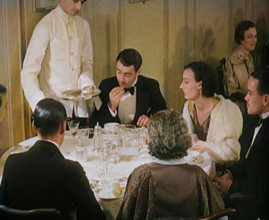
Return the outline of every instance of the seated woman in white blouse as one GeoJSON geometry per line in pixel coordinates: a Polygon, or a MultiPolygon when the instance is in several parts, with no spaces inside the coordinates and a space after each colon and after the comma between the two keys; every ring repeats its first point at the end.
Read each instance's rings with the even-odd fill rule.
{"type": "Polygon", "coordinates": [[[149,154],[155,157],[156,161],[151,163],[145,164],[138,167],[130,174],[121,207],[116,220],[128,220],[132,219],[147,220],[172,217],[190,218],[194,218],[224,209],[224,204],[220,195],[205,172],[199,167],[195,165],[191,165],[186,163],[183,157],[187,155],[187,151],[191,144],[191,139],[189,135],[185,121],[180,113],[175,110],[163,110],[154,114],[151,118],[148,125],[149,143],[149,154]]]}
{"type": "Polygon", "coordinates": [[[242,131],[242,116],[238,106],[229,100],[225,99],[223,96],[215,94],[216,88],[216,79],[214,74],[211,70],[208,65],[203,62],[192,62],[184,67],[183,80],[180,86],[184,94],[185,99],[187,100],[183,109],[183,116],[187,123],[190,135],[193,134],[193,149],[202,152],[207,151],[218,166],[216,167],[222,167],[225,165],[229,165],[235,162],[239,159],[240,151],[240,145],[238,141],[242,131]]]}

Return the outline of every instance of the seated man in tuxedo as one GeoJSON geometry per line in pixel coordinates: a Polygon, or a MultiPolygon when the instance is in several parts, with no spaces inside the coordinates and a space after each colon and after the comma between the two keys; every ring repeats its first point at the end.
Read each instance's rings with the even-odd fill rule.
{"type": "Polygon", "coordinates": [[[69,219],[75,213],[70,211],[76,210],[76,220],[89,219],[94,219],[103,220],[105,217],[89,185],[89,182],[81,165],[77,162],[65,159],[59,149],[64,139],[66,123],[66,114],[65,107],[60,102],[47,98],[38,102],[33,115],[33,128],[38,134],[38,140],[29,151],[23,153],[11,154],[8,158],[5,164],[2,181],[0,189],[0,203],[9,207],[24,210],[38,208],[55,208],[60,211],[63,219],[69,219]]]}
{"type": "Polygon", "coordinates": [[[251,75],[248,81],[248,92],[245,98],[247,105],[248,114],[244,117],[242,134],[239,140],[241,145],[240,160],[229,168],[223,176],[215,179],[217,183],[217,187],[224,193],[228,193],[230,205],[237,209],[238,217],[235,219],[252,219],[269,220],[269,68],[265,68],[264,70],[254,71],[251,75]]]}
{"type": "Polygon", "coordinates": [[[98,112],[96,109],[90,120],[90,125],[93,126],[98,122],[102,127],[105,123],[112,122],[116,122],[124,124],[133,124],[137,126],[145,126],[149,120],[149,118],[153,113],[166,108],[166,103],[160,91],[159,84],[156,80],[139,75],[141,72],[142,58],[138,51],[134,49],[125,49],[118,54],[116,61],[116,76],[105,79],[101,82],[99,87],[101,91],[100,96],[102,103],[102,105],[98,112]]]}

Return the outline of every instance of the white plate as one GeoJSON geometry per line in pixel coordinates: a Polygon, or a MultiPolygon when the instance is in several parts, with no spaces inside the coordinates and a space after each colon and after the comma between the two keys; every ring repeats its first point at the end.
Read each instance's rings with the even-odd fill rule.
{"type": "Polygon", "coordinates": [[[108,200],[118,199],[123,197],[123,192],[121,195],[117,196],[116,196],[111,192],[112,191],[108,189],[104,189],[102,190],[98,193],[98,197],[101,199],[108,200]]]}

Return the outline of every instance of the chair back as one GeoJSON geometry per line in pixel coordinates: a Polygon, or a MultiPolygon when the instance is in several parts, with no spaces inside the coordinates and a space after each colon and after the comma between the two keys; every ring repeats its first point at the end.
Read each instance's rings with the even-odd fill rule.
{"type": "Polygon", "coordinates": [[[61,215],[59,211],[57,209],[49,208],[34,209],[28,210],[21,210],[8,207],[4,205],[0,205],[0,219],[7,220],[59,220],[61,219],[61,215]]]}
{"type": "Polygon", "coordinates": [[[224,58],[220,60],[217,67],[217,93],[223,95],[225,97],[229,96],[228,95],[227,85],[225,76],[225,72],[226,70],[225,65],[226,59],[224,58]]]}

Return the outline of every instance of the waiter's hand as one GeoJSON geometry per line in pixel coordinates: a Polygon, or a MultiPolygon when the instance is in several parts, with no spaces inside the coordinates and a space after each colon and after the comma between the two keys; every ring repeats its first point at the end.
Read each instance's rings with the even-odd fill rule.
{"type": "Polygon", "coordinates": [[[143,127],[141,126],[146,126],[146,125],[150,119],[149,118],[149,117],[145,115],[141,115],[138,120],[137,122],[137,126],[143,127]]]}
{"type": "Polygon", "coordinates": [[[116,87],[114,88],[110,91],[109,96],[110,101],[109,106],[114,113],[117,108],[119,104],[120,100],[125,93],[124,88],[122,87],[116,87]]]}

